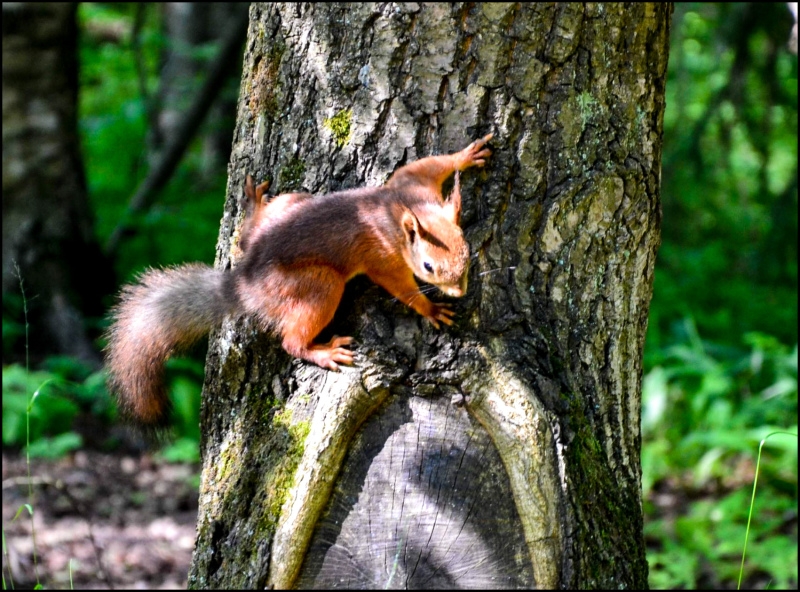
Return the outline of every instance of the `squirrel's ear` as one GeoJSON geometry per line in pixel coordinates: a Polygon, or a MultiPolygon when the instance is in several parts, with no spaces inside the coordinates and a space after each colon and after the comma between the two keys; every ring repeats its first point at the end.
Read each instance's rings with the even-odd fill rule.
{"type": "Polygon", "coordinates": [[[408,243],[413,244],[419,232],[419,222],[416,216],[409,209],[405,209],[401,218],[401,226],[408,242],[408,243]]]}
{"type": "Polygon", "coordinates": [[[255,195],[257,203],[261,204],[263,199],[264,194],[268,189],[270,185],[270,181],[266,181],[256,186],[255,191],[255,195]]]}
{"type": "Polygon", "coordinates": [[[460,171],[455,171],[453,188],[444,207],[446,216],[457,225],[460,223],[461,207],[460,178],[460,171]]]}
{"type": "Polygon", "coordinates": [[[245,183],[245,196],[249,202],[257,206],[262,205],[264,194],[268,189],[270,185],[270,181],[266,181],[254,187],[254,182],[251,175],[247,173],[245,183]]]}
{"type": "Polygon", "coordinates": [[[247,174],[246,177],[244,191],[246,196],[248,200],[253,201],[255,200],[255,194],[253,178],[250,174],[247,174]]]}

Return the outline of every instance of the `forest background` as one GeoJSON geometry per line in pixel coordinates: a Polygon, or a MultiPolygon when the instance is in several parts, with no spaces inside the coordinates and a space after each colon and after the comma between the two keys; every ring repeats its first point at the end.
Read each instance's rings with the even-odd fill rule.
{"type": "MultiPolygon", "coordinates": [[[[677,5],[673,16],[662,166],[663,222],[645,355],[642,422],[642,453],[645,524],[652,588],[734,587],[738,575],[759,442],[772,431],[797,432],[797,54],[788,47],[793,18],[785,3],[753,4],[690,3],[677,5]]],[[[79,121],[84,161],[98,242],[105,246],[123,219],[130,225],[112,260],[119,287],[144,268],[192,261],[212,263],[227,180],[227,154],[218,150],[220,134],[229,145],[241,72],[233,71],[220,92],[216,114],[206,119],[172,177],[150,206],[130,216],[126,213],[133,193],[152,165],[151,101],[165,82],[161,56],[177,42],[165,33],[163,13],[155,6],[96,4],[79,6],[79,121]]],[[[48,357],[26,371],[24,303],[21,294],[3,294],[3,456],[29,451],[34,476],[38,459],[65,459],[88,447],[117,455],[137,445],[113,427],[116,413],[99,371],[67,357],[48,357]]],[[[765,444],[745,566],[745,586],[797,588],[797,438],[778,434],[765,444]]],[[[176,409],[176,437],[153,456],[155,463],[187,463],[197,471],[198,415],[204,356],[201,347],[194,355],[169,362],[168,375],[176,409]]],[[[219,43],[209,42],[180,48],[195,66],[180,92],[188,103],[203,83],[219,43]]],[[[102,317],[86,319],[98,334],[108,321],[102,317]]]]}

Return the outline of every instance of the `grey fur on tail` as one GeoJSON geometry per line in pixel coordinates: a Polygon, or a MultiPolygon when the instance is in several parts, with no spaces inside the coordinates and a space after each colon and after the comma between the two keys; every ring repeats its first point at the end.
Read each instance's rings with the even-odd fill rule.
{"type": "Polygon", "coordinates": [[[164,362],[174,353],[191,345],[221,322],[224,316],[236,308],[236,298],[226,286],[227,275],[223,272],[201,264],[190,264],[159,270],[155,269],[144,272],[135,283],[124,287],[119,302],[112,311],[112,323],[107,333],[108,341],[105,352],[109,388],[116,396],[120,412],[143,428],[163,428],[169,418],[170,404],[164,386],[164,362]]]}

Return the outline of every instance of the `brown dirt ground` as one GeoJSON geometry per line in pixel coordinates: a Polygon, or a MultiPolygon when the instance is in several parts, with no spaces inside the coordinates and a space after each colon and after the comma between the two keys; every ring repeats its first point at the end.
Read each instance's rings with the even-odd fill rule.
{"type": "Polygon", "coordinates": [[[33,588],[38,580],[45,588],[78,589],[170,589],[187,587],[187,576],[194,543],[197,508],[199,466],[155,462],[150,455],[137,457],[80,450],[67,458],[56,460],[31,459],[31,480],[27,476],[25,457],[3,452],[3,528],[7,552],[3,556],[4,588],[33,588]],[[33,484],[34,531],[37,561],[33,559],[34,540],[30,515],[26,509],[29,482],[33,484]],[[70,561],[72,565],[72,585],[70,581],[70,561]]]}

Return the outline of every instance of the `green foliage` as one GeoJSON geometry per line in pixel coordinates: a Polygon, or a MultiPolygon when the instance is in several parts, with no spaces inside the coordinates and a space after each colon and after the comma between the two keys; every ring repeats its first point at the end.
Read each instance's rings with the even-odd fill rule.
{"type": "MultiPolygon", "coordinates": [[[[756,333],[745,335],[744,342],[750,349],[723,348],[702,342],[691,319],[684,322],[683,341],[651,355],[643,386],[642,439],[643,488],[646,499],[646,531],[652,587],[656,588],[732,586],[736,580],[744,541],[753,469],[760,440],[779,427],[797,433],[797,346],[790,350],[771,337],[756,333]]],[[[746,581],[765,573],[779,589],[797,585],[797,438],[775,439],[765,451],[761,466],[760,487],[745,567],[746,581]]]]}
{"type": "MultiPolygon", "coordinates": [[[[662,166],[663,221],[646,350],[642,416],[642,468],[651,587],[662,588],[733,587],[738,576],[756,455],[760,440],[775,429],[797,431],[797,58],[785,49],[792,20],[784,4],[689,3],[676,5],[672,30],[662,166]]],[[[797,587],[797,440],[784,437],[765,448],[745,567],[745,585],[797,587]]]]}
{"type": "MultiPolygon", "coordinates": [[[[661,589],[668,588],[728,587],[736,583],[745,533],[749,496],[749,492],[745,487],[718,500],[704,499],[692,503],[687,514],[679,517],[672,523],[662,520],[649,521],[645,526],[646,536],[657,538],[664,542],[663,548],[648,552],[651,571],[650,583],[653,588],[661,589]]],[[[797,546],[787,545],[784,537],[778,534],[785,519],[784,514],[792,511],[791,501],[784,497],[779,497],[769,503],[755,519],[758,529],[757,541],[748,552],[746,580],[760,573],[764,582],[771,581],[771,587],[783,590],[797,585],[797,546]]]]}
{"type": "Polygon", "coordinates": [[[157,456],[160,460],[173,463],[200,463],[199,446],[199,438],[189,437],[182,437],[177,439],[162,449],[157,456]]]}
{"type": "Polygon", "coordinates": [[[58,457],[81,446],[82,438],[72,430],[80,413],[89,413],[111,421],[115,415],[114,408],[106,391],[103,372],[89,373],[84,367],[66,358],[52,358],[49,369],[27,373],[23,366],[13,365],[4,367],[2,380],[3,446],[23,447],[26,441],[26,426],[30,417],[30,456],[58,457]]]}
{"type": "MultiPolygon", "coordinates": [[[[687,340],[655,353],[648,360],[652,368],[643,379],[642,433],[649,445],[666,446],[669,442],[670,456],[664,456],[664,450],[644,448],[642,462],[648,479],[642,483],[646,494],[655,480],[663,478],[688,467],[693,467],[693,482],[698,485],[726,473],[726,459],[737,453],[754,455],[760,440],[772,429],[797,427],[797,347],[791,351],[772,338],[759,334],[749,334],[745,340],[751,347],[749,352],[728,348],[713,347],[701,341],[692,321],[687,319],[684,324],[687,340]],[[668,464],[672,458],[678,464],[668,464]]],[[[779,465],[784,469],[796,468],[796,462],[787,457],[779,465]]]]}
{"type": "Polygon", "coordinates": [[[167,449],[163,451],[168,460],[191,462],[199,460],[199,442],[200,438],[199,421],[199,415],[204,368],[203,357],[199,359],[179,358],[168,360],[166,367],[166,379],[168,392],[173,406],[172,412],[173,416],[174,433],[177,437],[176,441],[168,445],[167,449]],[[182,438],[194,443],[194,450],[190,452],[182,438]]]}
{"type": "MultiPolygon", "coordinates": [[[[145,9],[145,17],[140,36],[140,42],[145,78],[140,84],[131,36],[136,5],[82,3],[78,11],[81,28],[80,47],[80,67],[79,119],[90,198],[95,214],[96,232],[102,245],[126,214],[129,201],[148,172],[146,103],[140,89],[143,85],[150,97],[157,91],[161,52],[167,44],[161,33],[160,13],[153,4],[145,9]],[[87,33],[100,24],[109,22],[128,33],[118,42],[87,33]]],[[[225,193],[226,172],[223,168],[213,175],[199,174],[203,163],[202,142],[198,139],[193,143],[175,175],[152,206],[132,220],[134,231],[120,246],[116,266],[119,275],[125,282],[146,267],[193,261],[212,262],[225,193]]],[[[218,49],[210,45],[195,51],[198,57],[211,58],[218,49]]]]}
{"type": "MultiPolygon", "coordinates": [[[[90,372],[82,365],[69,358],[54,357],[44,361],[43,370],[28,372],[20,365],[4,366],[2,383],[3,445],[22,448],[26,441],[26,426],[29,420],[31,445],[28,450],[31,457],[57,458],[83,446],[83,438],[74,430],[83,415],[91,415],[109,425],[116,420],[116,408],[106,387],[104,371],[90,372]],[[36,396],[28,402],[34,392],[36,396]]],[[[188,359],[174,359],[167,362],[166,380],[172,403],[177,441],[164,453],[167,460],[190,462],[198,460],[200,394],[203,374],[203,363],[188,359]],[[192,442],[194,450],[189,452],[187,442],[181,442],[182,438],[192,442]]]]}
{"type": "Polygon", "coordinates": [[[651,346],[663,346],[661,334],[686,315],[694,315],[701,333],[709,339],[736,342],[746,331],[759,331],[778,337],[784,343],[797,343],[797,58],[786,50],[791,18],[784,4],[754,4],[694,3],[676,5],[668,75],[662,172],[663,218],[663,242],[657,263],[649,340],[651,346]]]}
{"type": "MultiPolygon", "coordinates": [[[[647,550],[650,567],[650,585],[655,589],[732,587],[737,581],[747,519],[749,491],[744,487],[717,499],[703,499],[695,501],[688,507],[688,512],[674,520],[658,519],[645,522],[645,534],[648,539],[656,539],[661,543],[659,547],[647,550]]],[[[787,526],[787,517],[796,512],[796,506],[785,496],[764,496],[753,522],[754,530],[745,565],[745,581],[757,581],[763,585],[771,581],[770,588],[785,589],[797,586],[797,546],[781,531],[787,526]]]]}
{"type": "MultiPolygon", "coordinates": [[[[96,232],[102,245],[126,215],[129,201],[148,172],[147,150],[148,142],[147,102],[141,88],[151,98],[157,95],[162,52],[171,41],[162,35],[161,13],[155,5],[145,5],[137,50],[132,40],[136,5],[82,3],[79,8],[80,38],[80,125],[90,197],[95,214],[96,232]],[[92,32],[106,28],[124,32],[116,39],[92,32]],[[144,78],[140,80],[136,64],[136,51],[140,52],[144,78]]],[[[223,167],[211,176],[200,172],[204,167],[202,142],[196,139],[172,179],[150,207],[132,220],[133,232],[120,243],[115,265],[122,284],[130,281],[145,268],[194,261],[212,262],[225,193],[226,173],[223,167]]],[[[199,397],[203,374],[202,351],[199,347],[193,359],[171,360],[167,365],[166,382],[174,408],[176,442],[167,450],[171,459],[196,459],[199,436],[199,397]],[[179,452],[188,448],[181,438],[194,440],[194,453],[179,452]]],[[[212,43],[192,49],[192,57],[210,61],[219,49],[212,43]]],[[[230,90],[236,93],[237,76],[232,76],[230,90]]]]}
{"type": "Polygon", "coordinates": [[[2,337],[3,343],[3,357],[10,356],[17,344],[23,342],[25,331],[25,324],[19,321],[24,317],[22,299],[21,294],[9,290],[3,297],[2,337]]]}
{"type": "Polygon", "coordinates": [[[74,432],[67,432],[51,437],[42,437],[32,442],[28,448],[28,452],[31,458],[40,458],[55,459],[60,458],[71,452],[78,450],[84,446],[83,438],[78,434],[74,432]]]}

